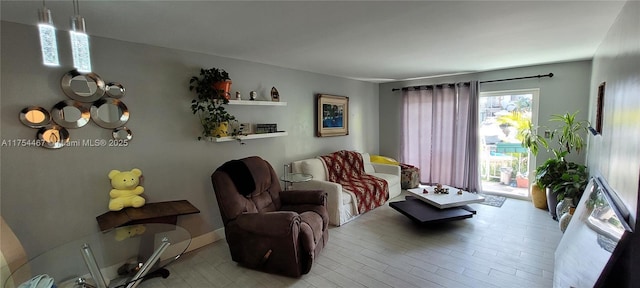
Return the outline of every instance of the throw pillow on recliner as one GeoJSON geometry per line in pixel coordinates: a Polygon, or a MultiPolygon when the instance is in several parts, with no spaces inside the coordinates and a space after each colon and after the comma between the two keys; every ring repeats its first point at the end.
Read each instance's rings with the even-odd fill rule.
{"type": "Polygon", "coordinates": [[[245,163],[239,160],[231,160],[221,165],[217,170],[224,172],[230,177],[236,188],[242,195],[246,197],[252,193],[256,188],[254,180],[252,175],[245,163]]]}

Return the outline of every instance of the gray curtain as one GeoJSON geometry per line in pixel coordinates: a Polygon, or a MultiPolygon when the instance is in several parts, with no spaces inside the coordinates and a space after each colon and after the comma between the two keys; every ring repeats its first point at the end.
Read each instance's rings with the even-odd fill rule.
{"type": "Polygon", "coordinates": [[[460,188],[472,192],[481,192],[480,182],[478,132],[478,81],[471,82],[428,86],[417,89],[403,90],[403,116],[402,150],[401,159],[403,163],[420,167],[420,182],[427,184],[433,184],[438,183],[460,188]]]}

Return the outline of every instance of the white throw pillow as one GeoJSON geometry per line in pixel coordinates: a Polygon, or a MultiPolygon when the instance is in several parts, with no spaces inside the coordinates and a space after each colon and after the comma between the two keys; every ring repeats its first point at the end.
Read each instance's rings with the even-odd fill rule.
{"type": "Polygon", "coordinates": [[[303,173],[312,175],[314,180],[326,181],[326,177],[325,172],[324,165],[320,159],[306,159],[308,160],[303,160],[300,166],[303,173]]]}

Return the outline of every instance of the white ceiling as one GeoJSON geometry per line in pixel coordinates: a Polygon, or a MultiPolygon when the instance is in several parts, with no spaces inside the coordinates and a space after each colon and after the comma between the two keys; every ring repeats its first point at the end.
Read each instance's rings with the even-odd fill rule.
{"type": "MultiPolygon", "coordinates": [[[[625,3],[612,1],[335,1],[328,2],[310,1],[225,1],[98,1],[82,0],[80,4],[80,14],[86,18],[87,32],[91,35],[240,59],[307,71],[375,82],[381,82],[448,74],[482,71],[591,58],[625,3]]],[[[1,20],[35,25],[37,21],[37,9],[42,6],[42,1],[1,1],[1,20]]],[[[69,17],[73,14],[72,0],[60,1],[45,1],[53,14],[54,23],[58,29],[69,30],[69,17]]]]}

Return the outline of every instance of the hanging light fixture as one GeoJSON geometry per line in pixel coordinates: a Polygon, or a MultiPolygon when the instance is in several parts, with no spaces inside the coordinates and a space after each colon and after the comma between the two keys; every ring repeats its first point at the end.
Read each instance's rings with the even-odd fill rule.
{"type": "Polygon", "coordinates": [[[71,28],[70,35],[74,65],[75,68],[80,72],[91,72],[91,62],[88,36],[86,33],[85,21],[83,17],[79,15],[79,5],[78,0],[73,0],[74,10],[74,16],[71,17],[71,28]]]}
{"type": "Polygon", "coordinates": [[[43,63],[44,65],[53,66],[58,66],[59,64],[56,36],[56,32],[51,15],[51,11],[45,6],[44,0],[42,9],[38,9],[38,16],[39,20],[38,25],[43,63]]]}

